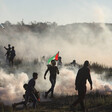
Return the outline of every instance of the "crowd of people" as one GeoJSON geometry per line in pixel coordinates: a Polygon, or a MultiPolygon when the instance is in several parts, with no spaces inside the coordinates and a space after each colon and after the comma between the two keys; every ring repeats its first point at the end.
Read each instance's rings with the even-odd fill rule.
{"type": "MultiPolygon", "coordinates": [[[[70,107],[70,111],[74,111],[75,107],[78,103],[80,103],[82,111],[85,112],[86,112],[85,106],[84,104],[84,100],[86,93],[86,81],[88,80],[90,84],[90,90],[92,90],[92,82],[90,72],[89,65],[89,61],[85,61],[83,67],[79,69],[77,74],[75,82],[75,87],[77,88],[75,88],[78,92],[78,99],[71,104],[70,107]]],[[[23,86],[25,90],[25,95],[23,95],[24,97],[24,101],[18,103],[14,103],[13,106],[14,109],[17,105],[24,105],[25,108],[27,108],[28,103],[31,102],[33,103],[32,107],[35,109],[37,104],[40,100],[39,95],[39,93],[35,88],[36,79],[38,79],[38,73],[33,72],[35,73],[33,73],[33,78],[27,83],[29,84],[24,84],[24,86],[23,86]]],[[[59,74],[59,70],[57,66],[56,67],[56,62],[57,61],[53,60],[51,61],[51,65],[48,65],[47,70],[46,70],[44,75],[44,79],[46,79],[46,76],[48,72],[50,73],[49,80],[51,84],[51,88],[46,92],[45,93],[45,98],[47,98],[50,93],[52,99],[54,96],[54,89],[55,87],[57,74],[59,74]]]]}
{"type": "MultiPolygon", "coordinates": [[[[90,72],[89,65],[89,61],[85,61],[83,67],[79,69],[76,77],[75,83],[75,87],[77,87],[74,89],[78,91],[78,99],[75,101],[70,105],[70,111],[74,111],[75,107],[78,103],[80,103],[82,111],[85,112],[86,108],[85,110],[84,100],[86,93],[86,81],[88,80],[90,84],[90,90],[92,90],[92,82],[90,72]]],[[[33,74],[33,78],[27,83],[29,84],[24,84],[23,87],[25,90],[25,94],[23,95],[24,101],[12,104],[14,110],[18,105],[23,105],[26,109],[30,101],[31,102],[33,103],[32,107],[35,109],[38,102],[40,101],[39,92],[35,89],[36,79],[38,79],[38,73],[34,72],[33,74]]],[[[47,70],[45,71],[44,78],[46,81],[46,76],[48,72],[50,73],[49,80],[51,84],[51,88],[47,91],[45,93],[45,98],[47,98],[50,93],[52,99],[54,96],[54,89],[55,87],[57,74],[59,74],[59,69],[62,65],[61,56],[60,58],[59,56],[57,65],[56,67],[56,62],[55,60],[51,60],[51,64],[47,65],[47,70]]],[[[6,50],[7,51],[5,55],[6,57],[6,61],[8,61],[13,67],[13,62],[14,58],[16,55],[15,50],[13,45],[12,48],[10,44],[9,43],[8,48],[4,47],[6,50]]],[[[76,61],[74,60],[68,65],[72,65],[74,66],[76,65],[76,61]]]]}

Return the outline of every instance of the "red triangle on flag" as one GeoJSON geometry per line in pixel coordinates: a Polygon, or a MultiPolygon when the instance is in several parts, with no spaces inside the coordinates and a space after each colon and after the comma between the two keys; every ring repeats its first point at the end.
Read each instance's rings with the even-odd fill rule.
{"type": "Polygon", "coordinates": [[[55,60],[58,61],[59,53],[60,52],[58,52],[55,57],[55,60]]]}

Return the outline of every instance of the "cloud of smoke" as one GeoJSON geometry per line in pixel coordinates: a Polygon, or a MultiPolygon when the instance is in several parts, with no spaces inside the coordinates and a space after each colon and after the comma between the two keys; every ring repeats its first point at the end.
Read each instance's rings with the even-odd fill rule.
{"type": "Polygon", "coordinates": [[[23,88],[23,84],[28,81],[28,77],[27,74],[23,73],[18,74],[14,75],[15,74],[9,74],[5,73],[1,68],[0,70],[0,97],[3,102],[7,104],[11,104],[11,103],[20,99],[22,94],[23,94],[24,90],[23,88]]]}
{"type": "MultiPolygon", "coordinates": [[[[34,33],[30,31],[26,32],[19,32],[16,28],[14,29],[9,28],[9,29],[6,28],[7,35],[2,33],[0,33],[0,61],[4,62],[6,60],[3,58],[6,50],[2,47],[10,43],[11,45],[15,46],[16,54],[16,58],[18,58],[22,59],[27,62],[32,62],[32,60],[45,56],[47,57],[52,56],[59,51],[60,51],[60,55],[62,56],[62,60],[64,63],[68,63],[74,59],[76,59],[77,62],[82,63],[87,59],[93,62],[97,62],[105,64],[111,66],[111,60],[112,54],[111,50],[112,36],[111,29],[105,25],[103,24],[73,24],[75,25],[60,26],[53,30],[51,30],[46,33],[42,34],[34,33]]],[[[6,68],[1,67],[3,68],[0,70],[0,79],[1,85],[0,89],[1,91],[0,95],[2,100],[7,103],[16,101],[17,100],[21,98],[24,91],[23,88],[23,84],[28,81],[31,76],[25,72],[22,72],[26,70],[31,73],[34,70],[39,73],[39,77],[37,81],[36,88],[41,91],[45,91],[49,89],[50,87],[50,83],[48,78],[48,76],[46,82],[43,77],[43,76],[46,69],[45,65],[40,66],[42,65],[37,66],[37,69],[34,69],[34,67],[31,63],[30,69],[23,63],[22,68],[15,71],[18,73],[10,74],[5,72],[6,68]]],[[[75,86],[74,86],[76,74],[79,68],[78,67],[70,69],[66,68],[68,67],[63,67],[60,71],[59,77],[58,75],[57,77],[57,81],[55,91],[55,93],[60,94],[73,94],[77,91],[75,91],[75,86]]],[[[93,72],[90,74],[92,74],[93,84],[94,90],[100,89],[102,91],[111,91],[112,87],[109,82],[103,81],[98,75],[93,72]]],[[[27,31],[27,29],[24,30],[27,31]]]]}
{"type": "MultiPolygon", "coordinates": [[[[15,74],[9,73],[11,74],[6,73],[2,68],[0,71],[0,90],[0,97],[3,102],[7,104],[9,104],[20,101],[23,99],[23,95],[25,91],[24,92],[23,85],[25,83],[27,83],[31,76],[30,76],[27,74],[19,71],[19,73],[13,73],[15,74]]],[[[76,75],[78,71],[79,68],[76,65],[75,69],[74,67],[67,67],[63,66],[60,70],[60,74],[58,75],[57,76],[57,80],[55,90],[55,94],[62,95],[72,95],[77,94],[77,91],[75,89],[75,81],[76,75]]],[[[110,82],[106,82],[105,80],[101,78],[99,74],[94,74],[96,73],[92,72],[91,75],[93,82],[93,91],[94,91],[98,90],[101,94],[102,93],[112,92],[112,87],[110,82]]],[[[36,89],[40,91],[42,93],[41,96],[42,100],[40,101],[45,101],[43,97],[43,92],[47,91],[51,86],[49,79],[49,73],[47,74],[47,78],[48,79],[44,80],[44,75],[45,67],[42,67],[40,71],[38,70],[39,75],[37,80],[36,83],[36,89]]],[[[89,83],[87,83],[87,88],[89,92],[90,87],[89,83]]]]}
{"type": "MultiPolygon", "coordinates": [[[[60,74],[60,75],[57,81],[57,85],[55,91],[57,94],[61,94],[72,95],[77,94],[77,91],[75,89],[75,79],[79,68],[72,68],[71,70],[64,67],[64,68],[61,69],[60,74]]],[[[104,80],[104,77],[101,78],[100,74],[96,74],[93,72],[91,72],[91,76],[93,83],[93,91],[100,91],[98,92],[103,93],[112,92],[112,87],[111,83],[104,80]]],[[[87,89],[89,93],[90,91],[90,85],[88,81],[87,82],[87,89]]],[[[102,75],[104,75],[103,73],[102,75]]]]}
{"type": "MultiPolygon", "coordinates": [[[[74,59],[76,59],[77,62],[82,63],[87,59],[90,61],[95,62],[99,62],[97,63],[104,64],[110,66],[111,66],[111,58],[112,54],[111,49],[112,35],[110,27],[106,25],[102,24],[76,24],[72,25],[68,25],[64,27],[62,26],[58,27],[52,31],[48,31],[48,32],[43,34],[33,33],[30,31],[29,30],[26,34],[25,32],[22,33],[13,29],[6,29],[8,34],[9,35],[2,36],[4,35],[0,34],[0,44],[2,47],[5,46],[10,43],[10,44],[15,46],[16,54],[18,55],[15,57],[21,58],[25,60],[30,61],[41,57],[45,55],[46,57],[54,55],[56,52],[60,51],[60,54],[62,57],[63,62],[67,63],[73,60],[74,59]]],[[[5,55],[5,50],[3,50],[3,51],[5,55]]]]}

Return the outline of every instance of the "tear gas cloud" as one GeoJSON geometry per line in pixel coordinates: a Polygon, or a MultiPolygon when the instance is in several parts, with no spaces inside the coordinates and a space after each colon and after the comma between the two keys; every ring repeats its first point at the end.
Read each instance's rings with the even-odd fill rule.
{"type": "MultiPolygon", "coordinates": [[[[84,25],[78,24],[80,25],[75,24],[71,25],[57,27],[56,29],[48,31],[48,33],[41,34],[30,32],[32,31],[25,32],[20,32],[13,29],[7,30],[6,28],[6,31],[8,35],[3,36],[1,32],[0,37],[0,46],[8,46],[6,45],[10,43],[10,44],[15,46],[17,56],[16,57],[28,60],[30,61],[36,58],[39,58],[43,56],[51,56],[55,54],[56,52],[60,51],[60,56],[62,56],[62,58],[63,62],[67,63],[73,60],[74,59],[79,63],[83,63],[87,58],[89,61],[96,62],[110,66],[112,65],[111,63],[112,51],[111,53],[112,34],[111,30],[104,24],[94,24],[94,23],[89,25],[83,24],[84,25]]],[[[2,49],[4,53],[5,53],[5,50],[2,49]]],[[[28,29],[24,30],[26,31],[28,29]]]]}
{"type": "MultiPolygon", "coordinates": [[[[52,56],[59,51],[60,51],[60,55],[62,58],[63,63],[68,63],[72,61],[74,59],[79,63],[83,63],[84,61],[88,59],[89,61],[96,62],[110,66],[111,66],[111,61],[112,53],[111,51],[112,35],[111,31],[106,25],[102,24],[92,24],[94,28],[94,32],[88,25],[80,25],[80,24],[77,26],[73,25],[69,25],[65,27],[61,26],[55,29],[42,34],[36,33],[34,33],[30,31],[26,32],[22,32],[22,33],[15,30],[9,30],[5,29],[7,33],[7,35],[0,33],[0,59],[1,63],[6,64],[5,61],[4,55],[6,51],[5,51],[3,47],[10,43],[13,46],[15,46],[16,54],[16,58],[24,59],[23,60],[23,64],[26,62],[31,62],[35,59],[41,59],[42,56],[48,57],[52,56]]],[[[30,69],[27,69],[27,72],[24,72],[27,66],[23,65],[19,68],[15,68],[17,69],[15,73],[10,73],[6,72],[7,67],[2,66],[0,70],[0,83],[1,85],[0,90],[0,94],[1,100],[5,102],[6,103],[11,103],[19,100],[22,99],[22,94],[24,93],[23,86],[24,83],[27,83],[30,78],[33,71],[39,73],[39,77],[36,84],[36,88],[40,91],[45,91],[49,89],[50,88],[49,75],[47,75],[47,80],[45,81],[43,77],[44,73],[46,69],[46,64],[44,64],[34,69],[33,65],[30,66],[30,69]]],[[[55,89],[55,93],[60,94],[67,94],[71,95],[76,93],[74,84],[76,75],[79,68],[77,67],[70,69],[64,66],[60,69],[60,73],[57,77],[57,81],[55,89]]],[[[103,81],[99,75],[92,72],[91,75],[93,80],[93,84],[94,90],[99,90],[102,92],[107,91],[111,91],[112,89],[110,82],[103,81]]],[[[89,90],[89,86],[88,84],[88,88],[89,90]]]]}
{"type": "Polygon", "coordinates": [[[21,72],[20,74],[15,74],[17,75],[11,74],[9,74],[5,73],[1,68],[0,70],[0,97],[3,102],[7,104],[11,104],[10,103],[17,100],[21,98],[21,94],[22,95],[24,91],[23,86],[24,83],[28,81],[28,77],[27,74],[21,72]]]}
{"type": "MultiPolygon", "coordinates": [[[[16,74],[9,73],[11,74],[6,73],[2,68],[0,71],[1,78],[0,76],[0,96],[2,101],[6,104],[11,104],[15,102],[21,101],[23,99],[23,95],[25,91],[24,92],[23,85],[23,84],[27,83],[29,79],[30,75],[29,77],[28,74],[22,72],[20,73],[14,73],[16,74]]],[[[57,80],[55,90],[55,94],[62,95],[72,95],[77,94],[77,91],[75,89],[75,82],[76,74],[78,70],[78,67],[74,68],[70,67],[72,68],[70,69],[66,67],[64,67],[60,69],[60,73],[61,74],[57,75],[57,80]]],[[[91,74],[93,82],[93,91],[94,91],[98,90],[101,94],[102,93],[112,92],[112,85],[108,82],[101,80],[101,79],[100,75],[96,74],[93,71],[91,74]]],[[[49,75],[47,75],[47,79],[45,80],[44,81],[43,74],[44,71],[41,71],[39,74],[38,78],[36,82],[36,89],[40,91],[40,92],[44,92],[48,90],[50,87],[49,75]]],[[[87,82],[87,88],[89,92],[90,86],[87,82]]],[[[43,98],[42,99],[43,101],[43,98]]]]}

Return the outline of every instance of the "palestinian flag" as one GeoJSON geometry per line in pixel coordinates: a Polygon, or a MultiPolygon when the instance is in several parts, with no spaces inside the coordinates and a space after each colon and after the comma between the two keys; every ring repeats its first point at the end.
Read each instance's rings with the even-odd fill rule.
{"type": "Polygon", "coordinates": [[[58,61],[59,51],[57,54],[52,57],[48,59],[48,64],[52,61],[50,60],[54,60],[58,61]]]}

